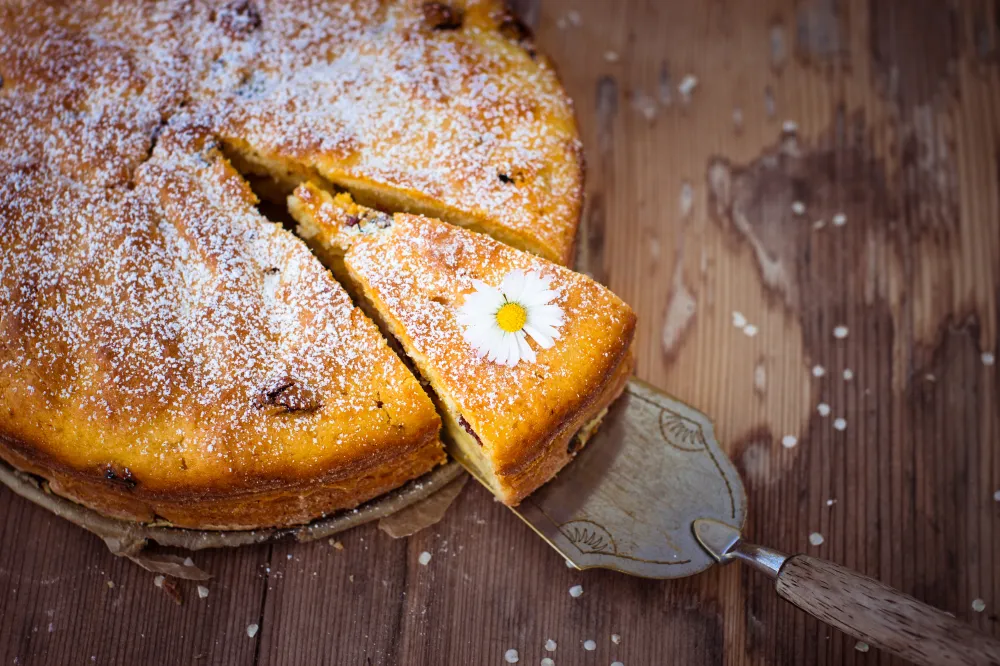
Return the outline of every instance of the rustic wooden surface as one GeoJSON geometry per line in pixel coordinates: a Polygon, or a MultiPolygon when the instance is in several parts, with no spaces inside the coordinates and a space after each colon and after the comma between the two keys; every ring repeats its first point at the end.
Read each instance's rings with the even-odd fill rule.
{"type": "MultiPolygon", "coordinates": [[[[519,2],[576,101],[588,156],[588,203],[580,238],[579,267],[606,282],[639,311],[638,374],[714,416],[718,435],[744,475],[750,502],[748,535],[760,543],[831,559],[953,613],[989,634],[1000,635],[1000,501],[1000,406],[997,368],[984,353],[997,353],[1000,298],[1000,2],[899,0],[603,0],[519,2]],[[758,328],[754,337],[733,325],[734,310],[758,328]],[[699,81],[686,100],[677,87],[689,73],[699,81]],[[838,324],[850,329],[844,340],[832,336],[838,324]],[[824,535],[822,546],[809,545],[812,532],[824,535]],[[828,418],[816,413],[821,401],[832,408],[828,418]],[[797,437],[796,447],[782,447],[785,435],[797,437]]],[[[606,572],[575,572],[481,489],[470,483],[440,525],[398,541],[370,526],[345,534],[341,551],[326,544],[283,544],[195,555],[196,564],[216,574],[206,600],[182,582],[183,606],[153,585],[153,575],[110,555],[97,539],[0,490],[0,664],[502,664],[505,650],[515,647],[526,665],[551,655],[557,664],[889,664],[885,654],[857,652],[853,641],[782,602],[764,578],[733,566],[681,581],[653,583],[606,572]],[[579,600],[566,593],[576,583],[585,588],[579,600]],[[417,563],[422,550],[434,554],[427,567],[417,563]],[[553,655],[542,648],[549,637],[559,644],[553,655]]]]}

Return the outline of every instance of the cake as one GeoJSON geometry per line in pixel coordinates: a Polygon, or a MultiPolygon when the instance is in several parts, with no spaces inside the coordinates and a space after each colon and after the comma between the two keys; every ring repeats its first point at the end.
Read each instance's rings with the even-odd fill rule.
{"type": "Polygon", "coordinates": [[[348,194],[333,195],[309,183],[296,188],[288,207],[299,223],[299,233],[328,264],[335,267],[341,280],[397,341],[436,396],[444,420],[450,452],[459,459],[504,502],[513,506],[558,472],[586,442],[610,404],[621,393],[633,367],[630,349],[636,319],[630,308],[606,288],[587,277],[482,235],[429,218],[410,214],[390,215],[356,205],[348,194]],[[544,298],[560,311],[557,337],[547,348],[529,349],[526,361],[500,363],[476,350],[459,314],[479,283],[496,286],[513,273],[532,277],[544,287],[544,298]]]}
{"type": "MultiPolygon", "coordinates": [[[[0,6],[0,402],[0,459],[45,481],[50,490],[109,516],[207,530],[296,525],[364,502],[423,474],[445,461],[439,406],[451,433],[455,414],[493,444],[501,439],[469,404],[454,412],[429,390],[365,311],[382,318],[367,302],[356,305],[338,280],[287,227],[286,197],[298,186],[350,192],[357,206],[436,217],[441,230],[457,225],[533,254],[497,249],[507,261],[566,277],[582,202],[582,157],[572,107],[548,59],[538,53],[522,24],[497,0],[343,0],[235,0],[192,4],[184,0],[39,2],[11,0],[0,6]]],[[[543,455],[537,441],[499,465],[497,492],[511,502],[556,470],[564,457],[543,455]]],[[[550,438],[549,447],[597,416],[629,366],[620,358],[601,383],[566,387],[579,394],[550,438]]],[[[348,285],[353,270],[318,252],[348,285]]]]}

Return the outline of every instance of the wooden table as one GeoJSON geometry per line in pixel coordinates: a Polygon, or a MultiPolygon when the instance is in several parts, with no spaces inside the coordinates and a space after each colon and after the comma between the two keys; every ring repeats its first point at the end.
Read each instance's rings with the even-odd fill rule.
{"type": "MultiPolygon", "coordinates": [[[[775,547],[818,555],[865,572],[1000,636],[1000,415],[996,354],[1000,289],[1000,3],[907,0],[712,0],[549,0],[518,3],[576,101],[588,157],[588,202],[580,233],[578,266],[608,284],[639,311],[638,375],[715,416],[718,435],[744,475],[750,500],[749,537],[775,547]]],[[[288,543],[196,554],[195,563],[214,574],[206,600],[182,582],[183,606],[153,586],[153,575],[110,555],[98,539],[0,490],[0,664],[504,664],[504,651],[515,647],[526,665],[552,655],[557,664],[891,664],[780,601],[764,578],[734,566],[675,582],[648,582],[607,572],[575,572],[482,489],[470,483],[441,523],[408,539],[394,540],[370,525],[342,536],[343,548],[288,543]],[[577,583],[585,590],[577,600],[567,593],[577,583]],[[547,638],[559,644],[551,655],[542,648],[547,638]],[[423,550],[434,556],[425,567],[417,562],[423,550]]]]}

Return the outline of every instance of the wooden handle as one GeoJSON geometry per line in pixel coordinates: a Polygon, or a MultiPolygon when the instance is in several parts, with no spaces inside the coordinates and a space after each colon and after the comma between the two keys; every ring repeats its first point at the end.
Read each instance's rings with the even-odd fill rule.
{"type": "Polygon", "coordinates": [[[832,563],[799,554],[787,560],[778,573],[775,587],[780,596],[822,621],[872,645],[923,666],[953,665],[958,666],[1000,665],[1000,642],[980,633],[967,624],[877,581],[832,563]]]}

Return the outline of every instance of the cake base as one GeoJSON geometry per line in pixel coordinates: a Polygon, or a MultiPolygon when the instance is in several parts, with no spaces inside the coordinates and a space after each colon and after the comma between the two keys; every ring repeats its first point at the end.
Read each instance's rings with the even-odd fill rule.
{"type": "Polygon", "coordinates": [[[85,529],[101,538],[113,554],[127,557],[148,570],[194,580],[201,580],[211,577],[195,567],[180,565],[180,558],[156,555],[145,551],[151,542],[161,546],[195,551],[211,548],[235,547],[291,538],[303,542],[326,538],[354,527],[386,517],[429,497],[463,474],[463,469],[457,462],[451,461],[385,495],[380,496],[352,510],[341,511],[300,526],[239,531],[199,530],[174,527],[168,524],[142,523],[112,518],[51,492],[45,480],[18,470],[0,460],[0,481],[18,495],[85,529]]]}

